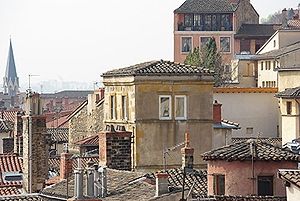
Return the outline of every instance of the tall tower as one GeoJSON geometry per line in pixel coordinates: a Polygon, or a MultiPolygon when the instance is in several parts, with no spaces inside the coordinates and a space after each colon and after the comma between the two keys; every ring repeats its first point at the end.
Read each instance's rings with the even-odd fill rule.
{"type": "Polygon", "coordinates": [[[12,97],[17,95],[16,94],[19,92],[19,79],[17,76],[16,68],[15,63],[13,51],[12,47],[11,38],[10,41],[8,56],[6,69],[5,76],[3,79],[3,81],[4,93],[7,94],[12,97]]]}

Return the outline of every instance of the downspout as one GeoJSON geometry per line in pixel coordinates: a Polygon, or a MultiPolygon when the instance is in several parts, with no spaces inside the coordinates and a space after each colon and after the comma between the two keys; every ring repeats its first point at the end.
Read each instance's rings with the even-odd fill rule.
{"type": "Polygon", "coordinates": [[[255,153],[254,146],[254,141],[251,141],[250,144],[251,159],[252,175],[251,180],[252,178],[252,194],[255,195],[255,181],[254,166],[254,151],[255,153]]]}
{"type": "MultiPolygon", "coordinates": [[[[299,108],[300,104],[298,100],[298,99],[295,98],[294,100],[297,102],[298,106],[298,111],[300,107],[299,108]]],[[[300,119],[298,114],[298,119],[299,117],[298,121],[300,127],[300,119]]],[[[296,136],[295,140],[296,139],[299,137],[300,137],[300,136],[296,136]]],[[[298,112],[299,114],[299,111],[298,112]]],[[[298,129],[297,128],[297,130],[298,130],[298,129]]]]}
{"type": "Polygon", "coordinates": [[[29,178],[29,192],[31,195],[32,191],[32,123],[31,108],[30,109],[28,119],[28,125],[29,123],[28,127],[29,141],[29,173],[30,177],[29,178]]]}

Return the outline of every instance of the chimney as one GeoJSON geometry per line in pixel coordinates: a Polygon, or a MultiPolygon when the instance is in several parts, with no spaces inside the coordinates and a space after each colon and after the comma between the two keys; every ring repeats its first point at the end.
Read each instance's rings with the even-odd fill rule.
{"type": "Polygon", "coordinates": [[[99,193],[101,198],[105,198],[107,195],[107,172],[106,167],[100,167],[98,170],[99,174],[99,178],[100,186],[99,193]]]}
{"type": "Polygon", "coordinates": [[[48,148],[47,144],[48,138],[46,130],[46,117],[41,114],[41,102],[39,94],[29,91],[26,96],[25,115],[22,117],[23,121],[23,186],[24,190],[28,193],[34,193],[38,192],[45,187],[45,181],[48,177],[48,148]]]}
{"type": "Polygon", "coordinates": [[[105,88],[101,88],[99,89],[100,93],[100,100],[104,98],[105,88]]]}
{"type": "Polygon", "coordinates": [[[86,187],[87,193],[86,191],[87,196],[91,198],[94,197],[94,173],[95,169],[93,167],[93,163],[94,162],[90,161],[89,160],[88,165],[86,173],[87,173],[86,187]]]}
{"type": "Polygon", "coordinates": [[[70,175],[70,174],[72,171],[72,158],[71,160],[72,154],[68,153],[61,153],[60,164],[60,180],[62,180],[67,179],[70,175]]]}
{"type": "Polygon", "coordinates": [[[185,148],[184,146],[181,150],[182,156],[182,169],[184,170],[189,169],[193,169],[193,158],[194,148],[191,148],[190,145],[190,136],[189,132],[186,132],[185,135],[185,148]]]}
{"type": "Polygon", "coordinates": [[[83,199],[83,170],[80,168],[76,168],[74,172],[75,177],[74,192],[74,196],[75,200],[79,200],[83,199]]]}
{"type": "Polygon", "coordinates": [[[21,138],[22,138],[23,125],[22,116],[25,115],[21,112],[17,112],[16,117],[15,115],[14,132],[14,153],[18,154],[19,156],[23,156],[23,146],[21,138]]]}
{"type": "Polygon", "coordinates": [[[221,114],[221,110],[222,104],[218,103],[216,99],[213,105],[213,123],[221,123],[222,116],[221,114]]]}
{"type": "MultiPolygon", "coordinates": [[[[94,180],[95,184],[97,184],[98,181],[99,183],[99,179],[100,175],[98,169],[98,165],[96,164],[94,164],[94,180]]],[[[99,189],[97,185],[95,185],[94,186],[94,197],[99,197],[99,189]]]]}
{"type": "Polygon", "coordinates": [[[168,174],[165,172],[160,172],[155,175],[156,177],[156,190],[155,195],[156,197],[160,196],[169,192],[168,185],[168,174]]]}
{"type": "Polygon", "coordinates": [[[287,14],[287,10],[285,7],[282,11],[282,26],[283,28],[287,28],[288,24],[287,14]]]}

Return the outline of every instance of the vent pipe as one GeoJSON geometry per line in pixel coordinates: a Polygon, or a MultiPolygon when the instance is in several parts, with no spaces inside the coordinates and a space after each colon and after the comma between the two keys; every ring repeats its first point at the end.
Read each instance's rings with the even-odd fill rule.
{"type": "Polygon", "coordinates": [[[75,177],[74,194],[75,199],[82,199],[83,197],[83,170],[80,168],[78,168],[74,170],[75,177]]]}
{"type": "MultiPolygon", "coordinates": [[[[99,177],[98,166],[96,163],[94,166],[94,180],[95,184],[99,183],[99,177]]],[[[99,195],[99,187],[96,185],[94,185],[94,197],[98,197],[99,195]]]]}
{"type": "Polygon", "coordinates": [[[98,170],[100,174],[99,181],[100,179],[100,187],[99,191],[100,191],[99,193],[101,198],[102,198],[106,197],[107,193],[107,171],[106,167],[100,167],[98,170]]]}

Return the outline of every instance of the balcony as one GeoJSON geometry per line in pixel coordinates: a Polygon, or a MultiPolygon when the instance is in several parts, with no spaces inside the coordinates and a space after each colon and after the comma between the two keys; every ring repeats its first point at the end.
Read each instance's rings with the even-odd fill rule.
{"type": "Polygon", "coordinates": [[[226,27],[222,26],[218,27],[208,27],[210,26],[205,27],[204,25],[198,26],[186,26],[181,23],[178,24],[178,30],[176,31],[233,31],[233,29],[231,25],[229,25],[226,27]]]}

